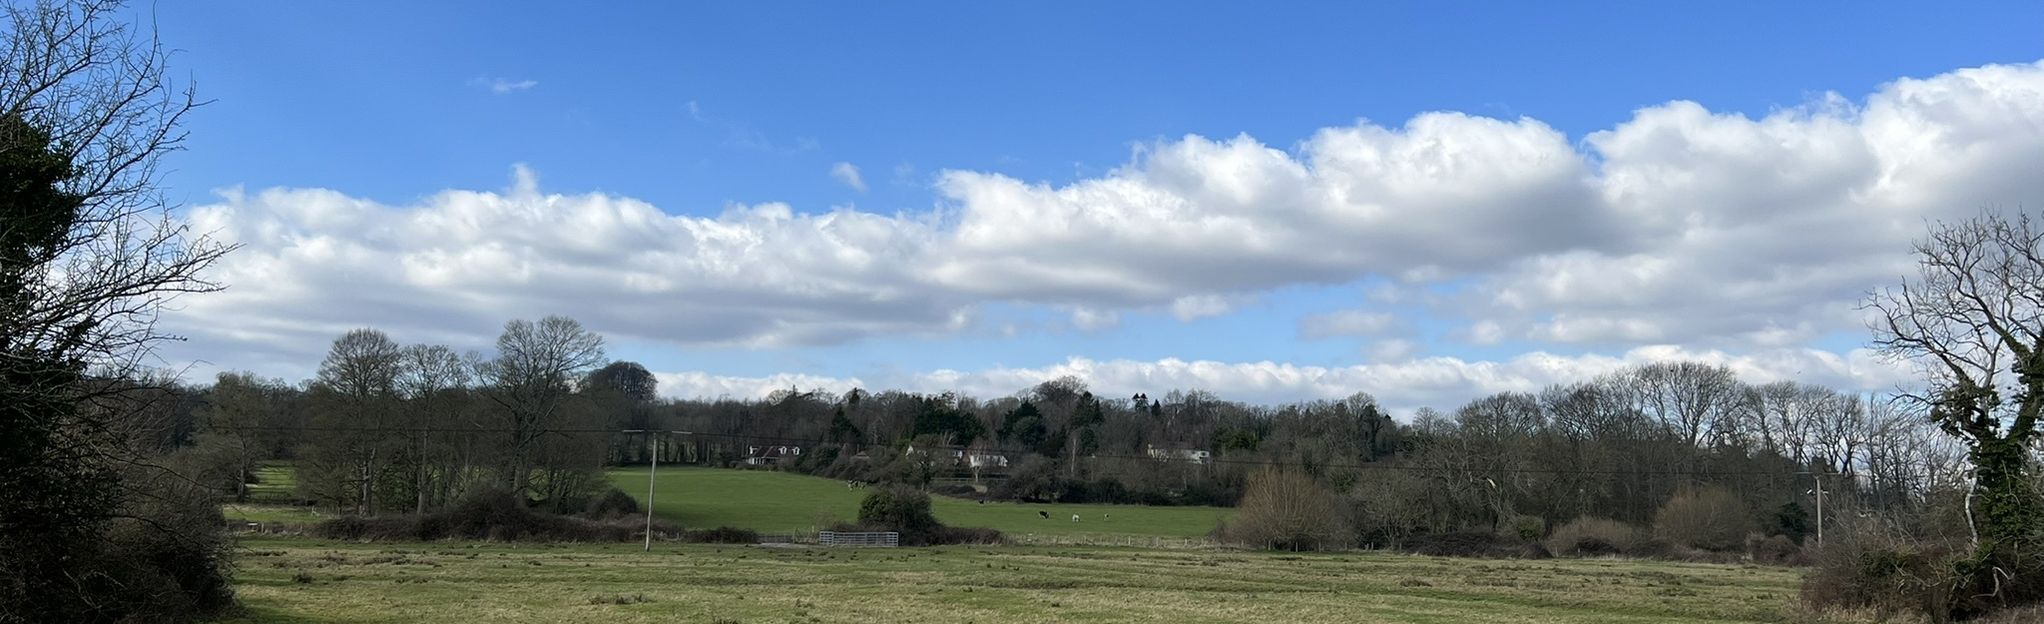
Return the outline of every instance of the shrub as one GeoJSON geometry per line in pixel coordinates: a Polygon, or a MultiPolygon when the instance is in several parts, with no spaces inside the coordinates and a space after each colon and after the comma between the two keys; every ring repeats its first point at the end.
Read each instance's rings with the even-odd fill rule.
{"type": "Polygon", "coordinates": [[[880,527],[906,534],[923,534],[940,525],[931,512],[930,500],[927,494],[905,486],[892,486],[871,491],[862,502],[858,517],[859,524],[880,527]]]}
{"type": "Polygon", "coordinates": [[[1917,541],[1869,527],[1852,535],[1842,535],[1817,549],[1814,569],[1805,576],[1802,598],[1813,606],[1829,608],[1872,609],[1884,618],[1903,614],[1926,615],[1941,621],[1949,616],[1956,592],[1963,583],[1955,574],[1951,563],[1955,554],[1948,546],[1917,541]]]}
{"type": "Polygon", "coordinates": [[[1803,563],[1801,548],[1787,536],[1779,535],[1764,537],[1757,533],[1747,536],[1747,552],[1754,562],[1777,565],[1797,565],[1803,563]]]}
{"type": "Polygon", "coordinates": [[[1546,525],[1545,520],[1537,516],[1525,515],[1518,515],[1511,518],[1501,526],[1501,534],[1521,541],[1532,542],[1540,540],[1546,534],[1546,525]]]}
{"type": "Polygon", "coordinates": [[[207,488],[160,475],[130,477],[154,492],[136,497],[122,506],[123,517],[109,524],[101,545],[87,568],[94,572],[84,578],[84,587],[106,609],[97,614],[109,621],[180,621],[204,614],[217,613],[233,604],[233,597],[227,572],[232,546],[221,530],[225,522],[207,488]]]}
{"type": "Polygon", "coordinates": [[[1235,516],[1218,531],[1223,540],[1249,547],[1293,551],[1347,548],[1351,536],[1335,495],[1308,476],[1267,468],[1251,477],[1235,516]]]}
{"type": "Polygon", "coordinates": [[[2028,548],[2000,546],[1985,541],[1977,549],[1960,540],[1924,539],[1869,521],[1857,521],[1827,532],[1827,542],[1815,550],[1814,567],[1805,577],[1802,599],[1819,608],[1871,609],[1882,615],[1914,615],[1937,621],[1961,620],[1992,614],[2006,618],[2010,611],[2044,602],[2044,557],[2028,548]]]}
{"type": "Polygon", "coordinates": [[[1744,543],[1744,537],[1754,529],[1753,518],[1746,505],[1734,494],[1722,487],[1685,490],[1677,494],[1661,507],[1655,518],[1655,531],[1657,536],[1677,545],[1718,552],[1737,551],[1744,543]]]}
{"type": "Polygon", "coordinates": [[[711,529],[688,530],[683,533],[682,540],[689,543],[733,544],[759,544],[759,535],[757,531],[725,526],[711,529]]]}
{"type": "Polygon", "coordinates": [[[1583,557],[1631,554],[1639,544],[1639,531],[1632,526],[1620,521],[1594,517],[1579,517],[1557,528],[1545,541],[1546,547],[1553,555],[1583,557]]]}
{"type": "Polygon", "coordinates": [[[999,544],[1005,542],[1005,537],[999,530],[987,528],[940,526],[930,534],[927,541],[928,545],[983,544],[999,544]]]}
{"type": "Polygon", "coordinates": [[[1501,536],[1489,531],[1460,531],[1417,536],[1407,540],[1407,550],[1415,554],[1430,556],[1496,558],[1545,558],[1550,556],[1544,548],[1536,550],[1528,546],[1536,546],[1501,536]]]}
{"type": "Polygon", "coordinates": [[[592,499],[584,511],[585,515],[594,518],[610,518],[638,514],[642,511],[635,499],[620,489],[612,487],[601,495],[592,499]]]}
{"type": "MultiPolygon", "coordinates": [[[[485,491],[469,495],[444,511],[420,515],[395,515],[364,518],[349,516],[326,521],[312,527],[312,535],[333,539],[380,541],[428,541],[446,539],[481,539],[495,541],[555,541],[578,542],[627,541],[642,536],[645,526],[640,519],[622,518],[601,521],[553,514],[528,508],[517,496],[505,491],[485,491]]],[[[657,522],[653,526],[654,535],[675,535],[680,531],[670,524],[657,522]]]]}
{"type": "Polygon", "coordinates": [[[929,495],[905,486],[894,486],[873,491],[862,501],[858,523],[854,525],[839,524],[831,528],[837,531],[897,531],[902,544],[916,546],[969,543],[974,544],[997,543],[1004,539],[999,532],[991,529],[982,529],[947,527],[938,522],[931,512],[929,495]]]}

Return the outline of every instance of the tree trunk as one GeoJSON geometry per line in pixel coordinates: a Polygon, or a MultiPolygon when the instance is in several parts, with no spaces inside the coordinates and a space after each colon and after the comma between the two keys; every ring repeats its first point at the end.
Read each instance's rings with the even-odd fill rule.
{"type": "Polygon", "coordinates": [[[428,495],[428,463],[425,456],[425,431],[421,428],[418,440],[418,451],[415,459],[417,470],[417,475],[415,488],[417,497],[415,514],[423,515],[426,510],[428,495]]]}
{"type": "Polygon", "coordinates": [[[360,489],[357,514],[365,516],[370,515],[373,511],[371,504],[371,493],[373,468],[376,453],[373,447],[369,451],[368,458],[362,465],[362,472],[360,478],[360,489]]]}
{"type": "Polygon", "coordinates": [[[1972,453],[1976,467],[1977,520],[1984,539],[2001,545],[2011,545],[2027,543],[2036,539],[2040,520],[2044,520],[2044,506],[2031,490],[2029,457],[2023,444],[2003,438],[1980,441],[1972,453]]]}

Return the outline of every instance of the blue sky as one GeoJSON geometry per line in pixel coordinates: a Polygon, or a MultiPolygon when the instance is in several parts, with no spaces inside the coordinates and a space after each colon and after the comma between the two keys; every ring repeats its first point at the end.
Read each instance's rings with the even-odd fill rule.
{"type": "MultiPolygon", "coordinates": [[[[1480,391],[1518,389],[1668,353],[1719,360],[1760,378],[1830,361],[1827,384],[1889,384],[1889,371],[1856,358],[1850,294],[1882,282],[1838,266],[1906,260],[1907,225],[1957,209],[2044,203],[2020,176],[1980,167],[1996,197],[1933,189],[1868,199],[1874,175],[1936,155],[1921,142],[1886,150],[1890,116],[1933,129],[2003,124],[2036,135],[2034,110],[1991,110],[1917,98],[1892,84],[1904,78],[1980,83],[1962,72],[1989,66],[2022,70],[1970,96],[1988,101],[2033,84],[2044,6],[1975,4],[1962,11],[1847,3],[1419,3],[1288,7],[1138,3],[605,4],[417,3],[365,5],[234,2],[153,6],[160,33],[210,104],[190,120],[191,141],[165,180],[198,221],[249,247],[229,295],[188,302],[191,316],[229,308],[262,315],[263,332],[191,328],[174,357],[294,378],[308,374],[337,327],[371,324],[404,339],[482,348],[502,319],[549,313],[573,315],[612,336],[611,354],[671,375],[670,394],[744,393],[788,381],[1010,392],[1033,375],[1080,371],[1105,391],[1196,384],[1266,402],[1371,391],[1400,406],[1454,402],[1480,391]],[[661,213],[744,229],[731,207],[782,204],[796,217],[840,211],[890,220],[891,243],[847,242],[852,257],[913,247],[857,274],[885,282],[869,310],[835,310],[858,289],[837,292],[809,265],[754,249],[737,265],[625,231],[615,245],[673,253],[588,259],[526,236],[475,242],[516,228],[473,222],[473,247],[574,267],[564,284],[594,285],[635,258],[688,256],[689,266],[739,266],[756,281],[793,274],[793,286],[659,286],[638,315],[605,320],[606,292],[525,280],[492,292],[470,279],[466,304],[407,300],[405,315],[363,300],[362,290],[434,292],[417,279],[374,270],[294,273],[289,249],[322,238],[362,247],[346,261],[395,267],[459,247],[307,215],[334,195],[377,206],[366,221],[402,228],[407,216],[462,209],[434,200],[450,189],[515,197],[515,164],[530,170],[540,195],[642,202],[661,213]],[[1775,166],[1745,193],[1691,206],[1624,195],[1620,164],[1649,161],[1649,184],[1741,163],[1740,151],[1699,163],[1728,129],[1704,123],[1711,115],[1741,120],[1788,151],[1750,160],[1825,161],[1832,121],[1852,126],[1867,157],[1816,173],[1775,166]],[[1177,221],[1265,225],[1319,210],[1352,211],[1355,237],[1310,224],[1272,234],[1293,257],[1227,246],[1112,255],[1103,246],[1172,246],[1163,235],[1086,233],[1089,220],[1165,232],[1177,221]],[[1521,126],[1529,135],[1451,118],[1439,132],[1462,152],[1361,173],[1313,140],[1331,129],[1361,129],[1367,145],[1428,134],[1407,122],[1433,111],[1521,126]],[[1808,246],[1739,236],[1844,218],[1875,205],[1890,223],[1823,253],[1787,253],[1808,246]],[[1275,183],[1292,163],[1310,170],[1315,198],[1338,184],[1390,189],[1383,198],[1298,204],[1275,183]],[[746,321],[666,333],[661,306],[688,318],[814,318],[815,331],[767,332],[746,321]],[[1096,185],[1146,185],[1142,200],[1060,199],[1076,218],[1041,220],[1046,196],[1096,185]],[[1497,192],[1473,197],[1355,176],[1438,173],[1454,163],[1478,167],[1446,185],[1497,192]],[[1514,161],[1486,148],[1547,140],[1517,153],[1574,167],[1516,187],[1514,161]],[[1630,295],[1562,296],[1630,267],[1658,267],[1630,295]],[[1224,148],[1238,138],[1291,159],[1227,170],[1224,148]],[[1444,224],[1497,222],[1484,209],[1520,215],[1519,229],[1462,238],[1444,224]],[[1521,296],[1508,287],[1566,268],[1572,285],[1521,296]],[[1242,206],[1194,192],[1223,182],[1255,187],[1242,206]],[[1685,300],[1668,279],[1724,291],[1709,304],[1685,300]],[[1337,312],[1357,321],[1330,338],[1308,319],[1337,312]],[[1043,268],[1098,275],[1101,281],[1031,280],[1043,268]],[[1107,282],[1160,285],[1142,296],[1100,292],[1107,282]],[[1006,264],[956,257],[971,248],[1014,254],[1006,264]],[[1048,195],[984,195],[1005,179],[1048,195]],[[962,240],[975,223],[1017,238],[962,240]],[[1755,264],[1739,275],[1708,272],[1731,258],[1755,264]],[[1219,373],[1158,364],[1167,360],[1214,363],[1219,373]],[[1569,366],[1529,364],[1527,353],[1555,355],[1569,366]],[[1706,309],[1745,296],[1738,314],[1706,309]],[[1700,246],[1652,255],[1669,240],[1700,246]],[[1365,258],[1323,261],[1352,246],[1365,258]],[[856,167],[859,186],[832,172],[856,167]],[[1641,110],[1669,112],[1661,127],[1641,110]],[[321,319],[285,327],[312,309],[321,319]]],[[[576,220],[540,230],[571,237],[576,220]]]]}

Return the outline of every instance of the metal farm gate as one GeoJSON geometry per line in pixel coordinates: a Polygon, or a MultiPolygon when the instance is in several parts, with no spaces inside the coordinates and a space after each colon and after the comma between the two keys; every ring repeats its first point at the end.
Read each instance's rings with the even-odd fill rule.
{"type": "Polygon", "coordinates": [[[899,532],[845,532],[823,531],[818,534],[818,543],[825,546],[893,547],[899,547],[899,532]]]}

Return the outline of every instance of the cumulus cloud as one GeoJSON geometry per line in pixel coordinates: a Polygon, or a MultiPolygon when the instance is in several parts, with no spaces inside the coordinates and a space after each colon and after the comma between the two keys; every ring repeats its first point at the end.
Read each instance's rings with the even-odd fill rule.
{"type": "MultiPolygon", "coordinates": [[[[999,367],[976,371],[945,370],[872,378],[879,386],[925,392],[958,391],[981,397],[1006,396],[1066,375],[1085,380],[1096,394],[1125,397],[1139,392],[1161,397],[1170,390],[1203,389],[1226,399],[1265,404],[1346,397],[1357,392],[1369,392],[1387,406],[1406,414],[1422,406],[1450,410],[1472,399],[1498,392],[1536,392],[1550,385],[1580,382],[1650,362],[1686,360],[1727,366],[1750,384],[1785,380],[1816,383],[1848,391],[1887,391],[1912,378],[1910,369],[1866,350],[1837,353],[1812,349],[1780,349],[1737,355],[1715,350],[1692,350],[1668,344],[1631,349],[1620,355],[1559,355],[1536,351],[1501,361],[1473,361],[1450,357],[1432,357],[1338,367],[1307,366],[1275,362],[1226,362],[1172,359],[1148,361],[1071,358],[1056,364],[1032,368],[999,367]]],[[[662,392],[672,397],[757,396],[794,385],[838,391],[865,385],[857,378],[804,377],[734,378],[687,374],[662,374],[662,392]],[[733,389],[756,389],[757,395],[743,395],[733,389]]]]}
{"type": "MultiPolygon", "coordinates": [[[[970,324],[979,305],[996,302],[1065,311],[1077,327],[1110,327],[1129,310],[1167,310],[1182,320],[1227,313],[1235,302],[1283,288],[1381,278],[1439,316],[1463,321],[1450,334],[1482,345],[1525,341],[1617,350],[1664,343],[1756,353],[1795,347],[1861,322],[1852,305],[1863,292],[1908,271],[1907,246],[1929,220],[2044,203],[2044,63],[1987,66],[1883,84],[1862,99],[1833,94],[1755,118],[1682,101],[1645,106],[1619,124],[1574,140],[1540,121],[1430,111],[1393,126],[1364,121],[1321,130],[1292,146],[1274,146],[1251,137],[1186,137],[1144,145],[1121,167],[1065,184],[1028,182],[996,172],[947,170],[934,175],[937,209],[914,213],[806,212],[778,203],[732,205],[716,216],[679,216],[623,195],[543,193],[527,171],[506,191],[450,190],[395,206],[324,188],[233,192],[186,212],[195,228],[244,246],[218,268],[228,293],[192,298],[167,324],[268,356],[363,324],[419,332],[485,331],[508,317],[567,312],[608,333],[675,344],[798,345],[954,331],[970,324]]],[[[1381,320],[1355,311],[1301,319],[1304,337],[1376,334],[1381,320]]],[[[502,81],[513,92],[531,81],[502,81]]]]}
{"type": "Polygon", "coordinates": [[[852,189],[864,193],[868,188],[861,176],[859,168],[849,162],[837,162],[830,168],[830,175],[841,183],[852,189]]]}
{"type": "Polygon", "coordinates": [[[273,189],[251,194],[230,191],[217,202],[191,209],[187,217],[195,229],[242,247],[215,268],[214,277],[232,286],[226,292],[188,299],[165,323],[200,342],[234,343],[252,349],[311,351],[350,327],[373,326],[399,332],[471,331],[488,335],[507,318],[566,313],[609,335],[669,343],[767,346],[830,343],[870,335],[944,331],[962,326],[970,314],[970,301],[924,288],[912,273],[913,259],[935,234],[921,222],[847,210],[803,215],[782,204],[734,205],[715,218],[672,216],[638,200],[599,194],[542,194],[532,173],[521,167],[513,187],[501,192],[446,191],[406,206],[390,206],[319,189],[273,189]]]}
{"type": "Polygon", "coordinates": [[[471,86],[485,89],[494,94],[503,95],[531,89],[539,85],[538,81],[530,79],[490,78],[479,77],[470,81],[471,86]]]}
{"type": "Polygon", "coordinates": [[[1363,275],[1494,268],[1526,254],[1605,243],[1615,230],[1611,214],[1583,181],[1591,172],[1564,135],[1533,119],[1505,121],[1453,113],[1427,113],[1395,129],[1368,124],[1322,130],[1293,154],[1240,135],[1223,141],[1194,136],[1144,147],[1134,161],[1102,177],[1056,187],[983,172],[949,171],[940,174],[937,189],[957,210],[957,226],[942,242],[931,276],[945,286],[986,296],[1151,305],[1191,295],[1257,291],[1288,284],[1346,282],[1363,275]]]}
{"type": "Polygon", "coordinates": [[[837,393],[866,386],[857,377],[843,378],[796,374],[781,374],[759,377],[725,376],[699,372],[655,373],[658,389],[666,397],[695,399],[752,399],[764,397],[776,391],[794,389],[807,391],[822,390],[837,393]]]}

